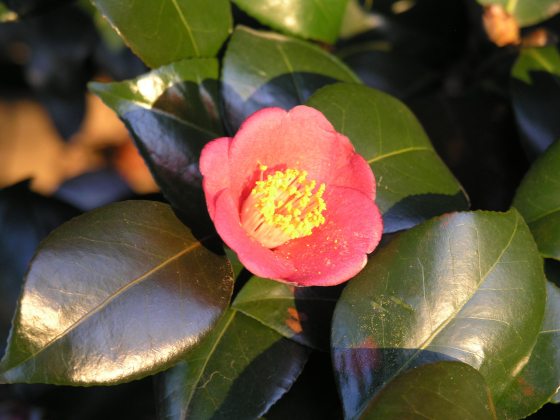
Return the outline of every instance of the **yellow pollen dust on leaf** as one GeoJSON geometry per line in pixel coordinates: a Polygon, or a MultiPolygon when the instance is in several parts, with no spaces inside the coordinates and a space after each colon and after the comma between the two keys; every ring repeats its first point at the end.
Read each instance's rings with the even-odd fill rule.
{"type": "MultiPolygon", "coordinates": [[[[254,187],[244,203],[241,216],[242,225],[248,233],[265,247],[274,248],[290,240],[311,235],[313,229],[325,223],[325,217],[323,216],[326,206],[323,196],[326,187],[324,183],[317,185],[316,181],[307,179],[308,171],[289,168],[283,171],[277,171],[256,182],[254,187]]],[[[264,165],[260,165],[261,174],[268,168],[264,165]]]]}

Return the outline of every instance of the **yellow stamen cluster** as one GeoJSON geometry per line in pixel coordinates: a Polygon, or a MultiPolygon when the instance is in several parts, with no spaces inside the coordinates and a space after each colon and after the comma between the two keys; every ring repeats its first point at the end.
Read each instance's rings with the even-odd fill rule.
{"type": "MultiPolygon", "coordinates": [[[[311,235],[313,229],[325,223],[323,213],[326,208],[325,202],[322,197],[325,190],[325,183],[318,186],[316,180],[307,180],[307,172],[294,169],[287,169],[269,174],[266,178],[257,182],[243,205],[241,216],[242,225],[248,233],[263,245],[269,248],[274,248],[290,240],[311,235]]],[[[265,171],[267,167],[260,165],[261,171],[265,171]]]]}

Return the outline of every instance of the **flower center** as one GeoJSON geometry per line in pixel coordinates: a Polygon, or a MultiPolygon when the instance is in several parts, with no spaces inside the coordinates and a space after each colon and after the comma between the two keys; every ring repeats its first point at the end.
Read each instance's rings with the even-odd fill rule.
{"type": "MultiPolygon", "coordinates": [[[[322,214],[327,207],[322,197],[325,190],[325,183],[318,186],[316,180],[307,180],[307,172],[294,169],[287,169],[283,171],[277,171],[256,182],[254,187],[244,203],[241,212],[241,224],[248,234],[267,248],[274,248],[290,240],[311,235],[313,230],[324,223],[325,219],[322,214]]],[[[264,165],[260,165],[261,174],[268,168],[264,165]]]]}

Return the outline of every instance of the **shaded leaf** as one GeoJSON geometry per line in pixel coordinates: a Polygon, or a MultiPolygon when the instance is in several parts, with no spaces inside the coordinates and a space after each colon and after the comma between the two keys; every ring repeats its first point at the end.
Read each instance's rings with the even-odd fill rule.
{"type": "Polygon", "coordinates": [[[238,27],[233,34],[225,54],[222,73],[224,105],[229,128],[233,133],[249,115],[261,108],[275,106],[288,109],[305,102],[314,91],[326,84],[338,81],[354,82],[359,83],[357,77],[343,64],[336,58],[313,44],[270,32],[257,31],[244,27],[238,27]]]}
{"type": "Polygon", "coordinates": [[[12,319],[27,267],[40,241],[53,229],[65,221],[79,214],[78,210],[57,200],[41,196],[29,190],[27,180],[5,189],[0,190],[0,356],[4,353],[5,345],[12,319]]]}
{"type": "Polygon", "coordinates": [[[365,269],[348,284],[338,302],[333,319],[332,342],[333,358],[341,395],[347,417],[353,418],[363,410],[373,396],[380,391],[395,377],[413,367],[436,361],[453,359],[469,364],[483,375],[494,397],[499,397],[510,383],[516,369],[526,358],[535,343],[543,318],[546,294],[542,261],[529,230],[518,213],[512,210],[506,213],[474,212],[449,214],[429,221],[399,235],[371,257],[365,269]]]}
{"type": "Polygon", "coordinates": [[[311,97],[307,104],[324,113],[337,130],[349,137],[356,149],[369,163],[375,175],[377,184],[377,194],[376,201],[383,215],[385,233],[408,228],[426,219],[446,212],[468,208],[468,202],[459,184],[436,153],[420,124],[406,106],[395,98],[381,92],[364,86],[339,83],[323,88],[311,97]]]}
{"type": "Polygon", "coordinates": [[[263,418],[267,420],[283,420],[287,419],[298,420],[316,419],[327,420],[339,420],[343,418],[341,402],[338,397],[330,357],[330,353],[313,351],[303,371],[289,390],[277,403],[273,405],[263,418]]]}
{"type": "Polygon", "coordinates": [[[78,217],[58,228],[41,244],[27,273],[5,357],[0,363],[0,379],[7,382],[48,383],[75,385],[110,384],[128,381],[152,374],[167,367],[202,338],[215,323],[227,304],[232,290],[232,274],[227,259],[208,250],[209,238],[197,239],[174,215],[170,207],[162,203],[143,201],[133,201],[114,204],[78,217]]]}
{"type": "Polygon", "coordinates": [[[512,377],[512,380],[508,387],[496,402],[496,407],[500,417],[511,419],[525,418],[539,409],[552,398],[560,386],[560,289],[551,282],[547,282],[547,300],[543,325],[540,330],[535,346],[526,365],[512,377]]]}
{"type": "Polygon", "coordinates": [[[508,14],[512,15],[522,27],[532,25],[543,21],[560,12],[560,0],[494,0],[476,0],[482,5],[501,5],[508,14]]]}
{"type": "Polygon", "coordinates": [[[557,46],[549,46],[542,48],[532,48],[522,49],[520,54],[512,69],[511,95],[518,126],[522,136],[523,144],[529,156],[533,158],[547,149],[555,140],[560,139],[560,120],[557,115],[560,108],[560,54],[557,46]]]}
{"type": "Polygon", "coordinates": [[[497,419],[489,391],[484,379],[477,370],[466,364],[458,362],[445,361],[418,367],[400,375],[390,382],[369,405],[361,419],[382,419],[386,420],[415,419],[447,420],[453,418],[468,420],[497,419]]]}
{"type": "Polygon", "coordinates": [[[0,0],[0,22],[8,22],[35,15],[45,13],[51,10],[74,1],[75,0],[0,0]]]}
{"type": "Polygon", "coordinates": [[[134,80],[110,84],[90,83],[90,89],[118,114],[130,130],[140,151],[162,191],[171,204],[197,226],[202,224],[201,218],[208,218],[201,186],[201,177],[198,167],[198,158],[203,147],[208,141],[221,136],[222,132],[218,108],[217,90],[218,64],[216,59],[193,59],[174,63],[151,72],[134,80]]]}
{"type": "Polygon", "coordinates": [[[233,2],[248,14],[262,23],[282,32],[305,38],[334,43],[339,32],[348,0],[291,0],[279,2],[275,0],[262,0],[257,2],[249,0],[233,0],[233,2]]]}
{"type": "Polygon", "coordinates": [[[213,0],[210,8],[206,0],[151,0],[147,2],[125,2],[117,0],[92,0],[101,13],[105,16],[134,52],[150,67],[157,67],[187,58],[196,57],[214,57],[231,31],[232,21],[229,0],[213,0]]]}
{"type": "Polygon", "coordinates": [[[341,289],[337,287],[297,287],[275,281],[253,276],[236,297],[232,305],[237,310],[257,320],[286,337],[304,345],[319,349],[327,350],[329,346],[329,334],[333,310],[341,289]]]}
{"type": "Polygon", "coordinates": [[[521,183],[514,199],[513,205],[523,216],[532,232],[541,253],[545,257],[560,260],[560,173],[558,169],[560,165],[560,141],[557,141],[535,162],[521,183]]]}
{"type": "Polygon", "coordinates": [[[308,357],[309,350],[287,339],[256,321],[230,308],[203,342],[187,355],[182,362],[161,376],[158,386],[158,397],[160,408],[160,418],[169,419],[184,419],[188,418],[205,419],[249,419],[256,418],[265,413],[271,405],[287,391],[300,373],[308,357]]]}

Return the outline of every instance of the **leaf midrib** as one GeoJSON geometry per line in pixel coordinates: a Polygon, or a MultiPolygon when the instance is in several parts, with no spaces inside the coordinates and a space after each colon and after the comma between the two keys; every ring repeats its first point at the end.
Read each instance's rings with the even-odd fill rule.
{"type": "MultiPolygon", "coordinates": [[[[517,232],[519,225],[519,215],[515,210],[515,225],[512,233],[504,248],[503,248],[493,264],[481,278],[476,288],[470,296],[452,313],[427,337],[406,362],[402,364],[400,368],[390,377],[384,381],[384,384],[388,383],[395,378],[407,368],[410,364],[418,355],[421,351],[425,350],[438,335],[442,331],[447,327],[452,320],[456,317],[458,313],[462,311],[466,304],[470,302],[475,295],[480,290],[480,286],[485,282],[487,277],[494,269],[510,246],[517,232]]],[[[367,406],[368,401],[364,401],[357,412],[358,416],[364,411],[367,406]]]]}
{"type": "Polygon", "coordinates": [[[11,366],[7,370],[0,369],[4,374],[18,366],[22,365],[39,354],[45,351],[57,342],[63,337],[77,328],[93,316],[101,311],[113,301],[119,297],[128,290],[141,282],[174,261],[201,246],[202,242],[208,240],[212,236],[208,236],[178,252],[156,266],[130,282],[122,286],[79,319],[57,335],[37,351],[32,353],[24,359],[11,366]]]}

